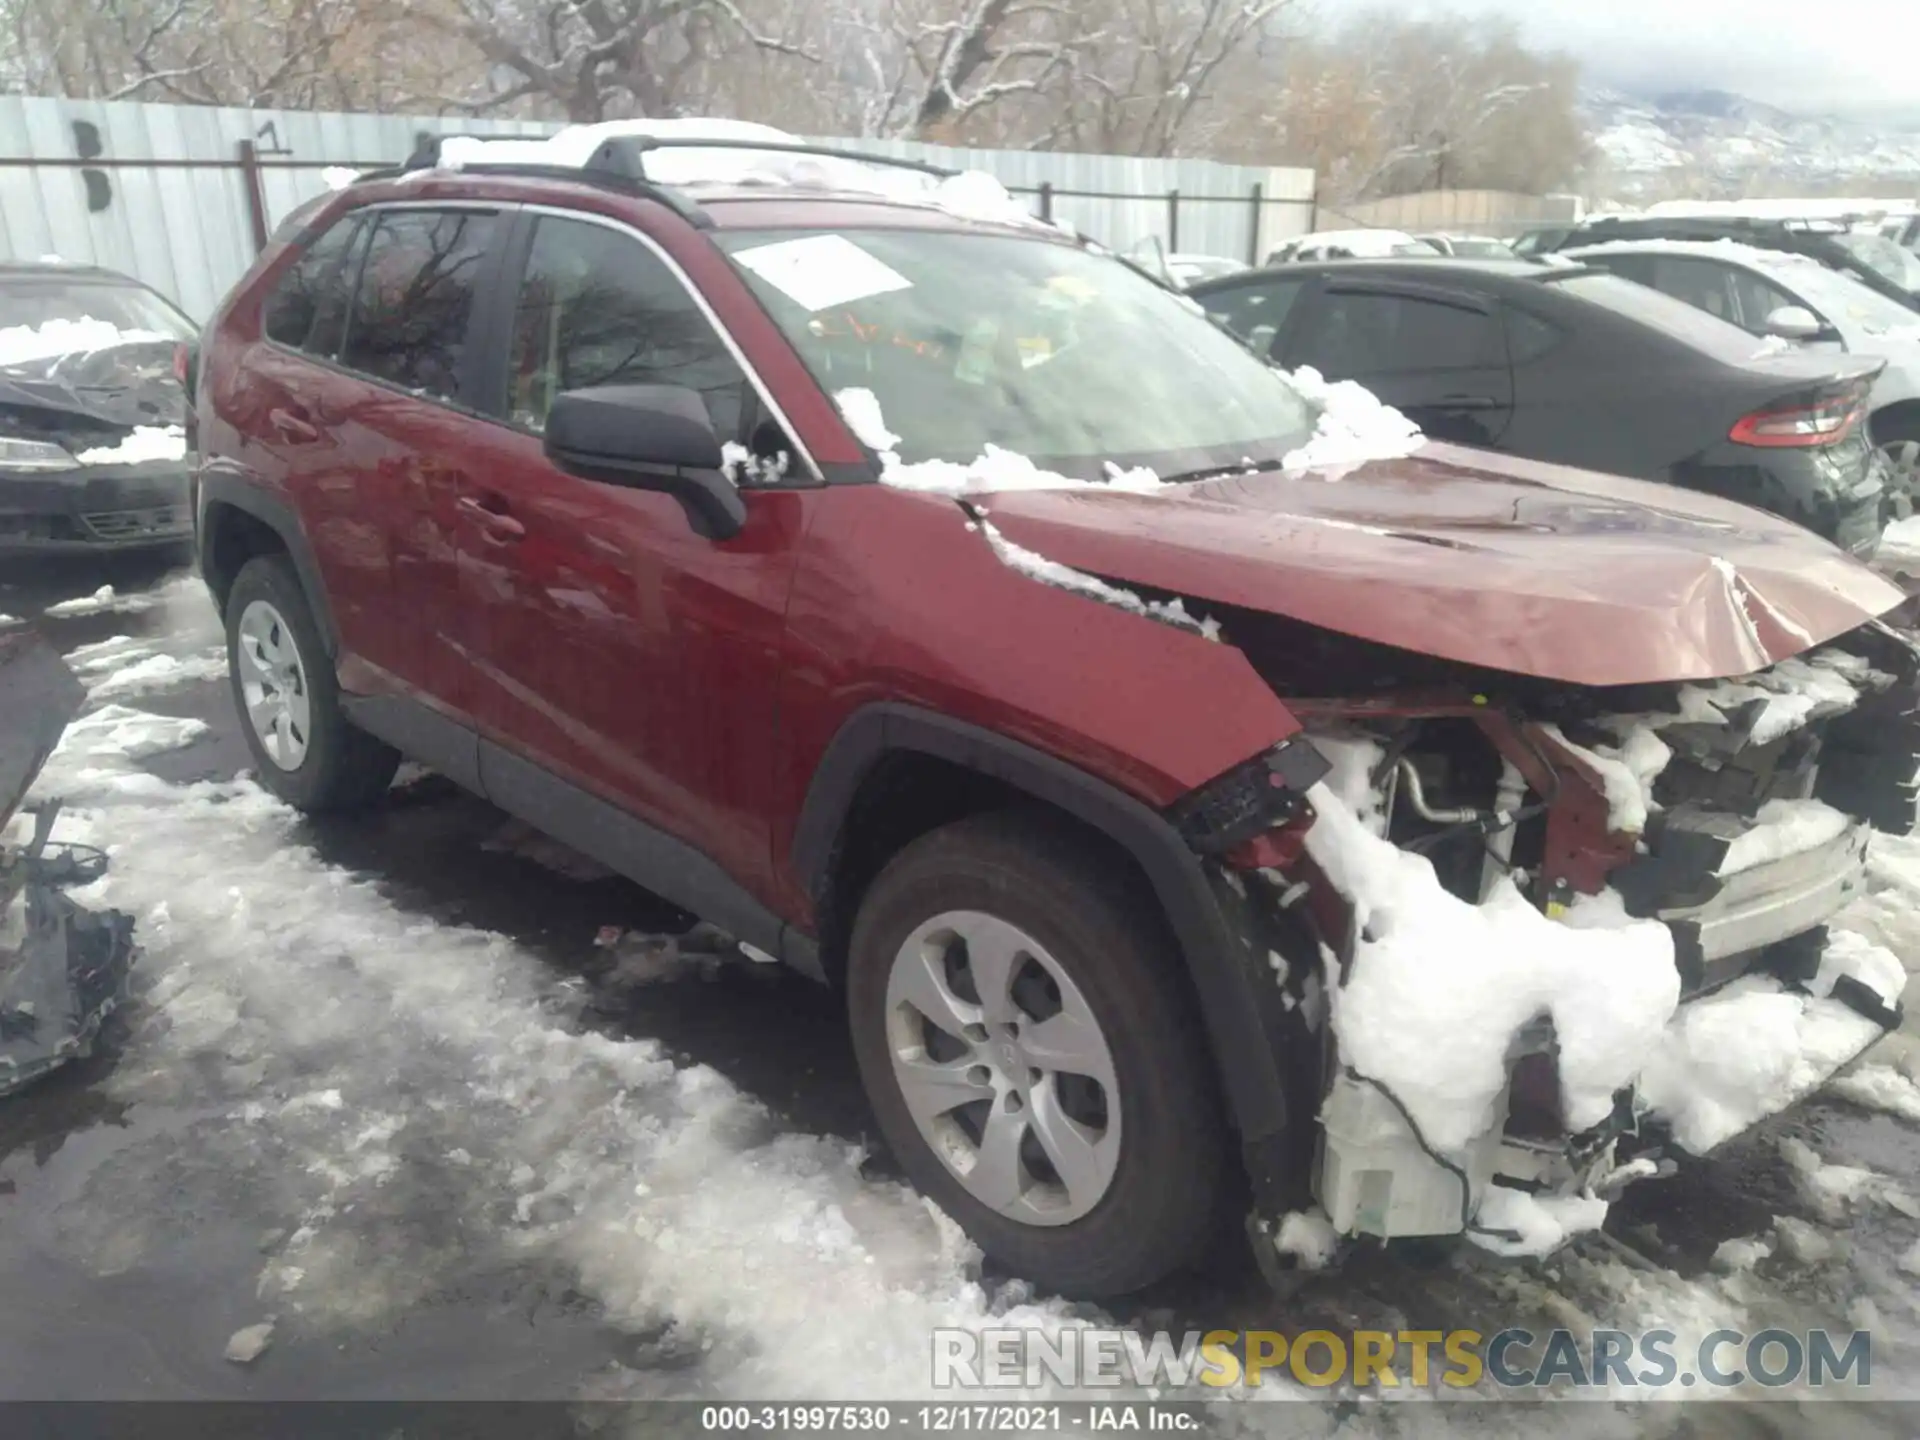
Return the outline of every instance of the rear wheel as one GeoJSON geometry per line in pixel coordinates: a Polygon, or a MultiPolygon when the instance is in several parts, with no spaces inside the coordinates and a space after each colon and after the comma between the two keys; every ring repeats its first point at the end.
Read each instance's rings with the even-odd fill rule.
{"type": "Polygon", "coordinates": [[[401,759],[396,751],[351,725],[341,708],[332,663],[323,646],[298,576],[283,556],[255,557],[241,569],[229,593],[226,610],[230,680],[259,784],[303,811],[326,811],[359,807],[379,797],[389,787],[401,759]]]}
{"type": "Polygon", "coordinates": [[[1890,513],[1894,519],[1906,519],[1920,510],[1920,417],[1902,417],[1873,425],[1874,441],[1889,468],[1888,491],[1890,513]]]}
{"type": "Polygon", "coordinates": [[[968,819],[907,846],[871,886],[856,922],[849,958],[848,999],[856,1053],[882,1132],[915,1184],[953,1216],[984,1251],[1017,1273],[1065,1294],[1104,1297],[1140,1289],[1199,1256],[1218,1217],[1226,1169],[1226,1129],[1194,1003],[1165,927],[1116,861],[1049,816],[1007,813],[968,819]]]}

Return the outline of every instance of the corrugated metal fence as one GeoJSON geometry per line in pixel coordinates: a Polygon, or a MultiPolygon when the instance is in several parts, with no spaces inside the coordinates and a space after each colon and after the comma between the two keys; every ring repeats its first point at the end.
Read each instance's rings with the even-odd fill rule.
{"type": "MultiPolygon", "coordinates": [[[[558,127],[540,123],[0,97],[0,257],[98,263],[136,275],[203,320],[251,261],[263,237],[286,212],[325,188],[324,169],[395,163],[410,152],[420,132],[540,135],[558,127]]],[[[1312,171],[1220,165],[1212,162],[1017,151],[965,150],[900,142],[835,140],[839,143],[985,170],[1045,210],[1119,250],[1157,239],[1169,249],[1244,258],[1263,256],[1282,240],[1312,229],[1314,179],[1312,171]]]]}

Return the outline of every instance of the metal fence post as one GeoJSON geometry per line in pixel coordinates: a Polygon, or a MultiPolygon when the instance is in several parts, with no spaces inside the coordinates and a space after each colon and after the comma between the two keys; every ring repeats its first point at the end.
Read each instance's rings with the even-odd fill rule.
{"type": "Polygon", "coordinates": [[[1040,218],[1050,223],[1053,219],[1053,187],[1050,181],[1042,181],[1039,187],[1040,218]]]}
{"type": "Polygon", "coordinates": [[[1262,226],[1264,214],[1264,188],[1262,182],[1254,182],[1251,188],[1250,201],[1250,228],[1247,259],[1250,266],[1258,266],[1262,259],[1262,226]]]}
{"type": "Polygon", "coordinates": [[[1179,232],[1180,194],[1177,188],[1169,191],[1167,196],[1168,208],[1168,238],[1167,249],[1169,253],[1176,253],[1179,249],[1179,232]]]}
{"type": "Polygon", "coordinates": [[[238,142],[238,159],[245,190],[252,236],[257,254],[265,249],[269,240],[269,230],[261,169],[255,144],[250,138],[238,142]]]}

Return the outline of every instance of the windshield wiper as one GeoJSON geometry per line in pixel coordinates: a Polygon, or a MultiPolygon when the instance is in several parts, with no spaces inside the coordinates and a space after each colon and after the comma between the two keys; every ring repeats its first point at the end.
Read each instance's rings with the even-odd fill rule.
{"type": "Polygon", "coordinates": [[[1283,460],[1272,459],[1258,462],[1245,460],[1236,463],[1198,469],[1169,476],[1161,477],[1164,483],[1173,484],[1195,483],[1215,478],[1275,471],[1285,468],[1283,460]]]}

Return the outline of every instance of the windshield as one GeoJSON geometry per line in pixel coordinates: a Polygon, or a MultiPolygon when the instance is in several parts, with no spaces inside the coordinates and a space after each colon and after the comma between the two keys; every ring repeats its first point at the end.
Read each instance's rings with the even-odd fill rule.
{"type": "Polygon", "coordinates": [[[1311,437],[1317,416],[1291,386],[1191,304],[1111,258],[1059,241],[947,231],[852,230],[844,232],[729,232],[718,237],[827,392],[864,388],[874,394],[903,461],[972,462],[990,445],[1023,455],[1044,467],[1075,478],[1101,479],[1106,463],[1149,466],[1164,476],[1241,464],[1273,464],[1311,437]]]}
{"type": "Polygon", "coordinates": [[[174,343],[193,339],[196,331],[188,319],[150,290],[131,284],[119,285],[75,279],[37,279],[0,286],[0,368],[63,373],[99,353],[136,344],[174,343]]]}
{"type": "Polygon", "coordinates": [[[1920,259],[1906,250],[1894,240],[1882,234],[1855,231],[1836,237],[1861,263],[1909,292],[1920,292],[1920,259]]]}
{"type": "Polygon", "coordinates": [[[1920,314],[1881,294],[1855,278],[1810,262],[1766,267],[1768,274],[1795,292],[1829,322],[1845,330],[1854,329],[1874,336],[1920,330],[1920,314]]]}

